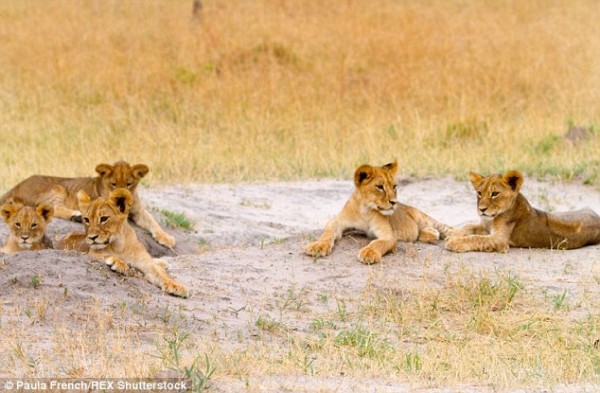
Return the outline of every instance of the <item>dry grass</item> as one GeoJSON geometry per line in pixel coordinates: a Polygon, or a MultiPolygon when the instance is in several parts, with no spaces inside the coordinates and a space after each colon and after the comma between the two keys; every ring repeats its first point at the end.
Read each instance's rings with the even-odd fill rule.
{"type": "Polygon", "coordinates": [[[124,1],[5,1],[0,4],[0,154],[3,168],[1,185],[4,189],[33,172],[72,175],[90,175],[96,163],[121,159],[146,162],[153,168],[151,182],[202,182],[346,176],[361,162],[383,163],[396,156],[405,175],[462,174],[468,169],[489,172],[516,166],[531,174],[550,174],[564,178],[579,176],[594,183],[599,172],[600,142],[596,139],[574,146],[560,138],[571,124],[592,127],[592,136],[598,130],[600,93],[600,4],[594,1],[390,1],[330,1],[206,0],[200,21],[192,22],[190,0],[124,1]]]}
{"type": "MultiPolygon", "coordinates": [[[[593,313],[577,314],[556,306],[552,299],[513,275],[502,273],[487,275],[461,267],[458,271],[448,272],[441,285],[425,275],[420,282],[410,286],[396,279],[370,278],[362,293],[343,299],[323,294],[316,295],[292,288],[263,308],[272,310],[272,317],[257,312],[256,327],[248,326],[254,339],[216,340],[220,326],[214,326],[214,335],[186,330],[171,309],[159,319],[142,319],[134,311],[97,302],[84,307],[78,315],[77,328],[30,315],[32,332],[40,323],[56,326],[49,337],[29,337],[21,330],[11,327],[29,311],[18,308],[4,307],[5,322],[1,343],[3,366],[0,370],[4,376],[43,377],[59,375],[74,377],[151,377],[175,364],[182,370],[193,365],[197,371],[216,370],[211,379],[218,387],[227,379],[244,380],[265,376],[316,376],[323,379],[341,377],[370,378],[444,386],[459,384],[487,385],[500,390],[517,386],[522,387],[597,382],[600,371],[600,354],[596,346],[600,327],[600,317],[593,313]]],[[[60,300],[39,300],[52,310],[60,305],[60,300]]],[[[592,308],[597,307],[597,300],[591,299],[592,308]]],[[[583,299],[571,299],[575,302],[590,302],[583,299]]]]}

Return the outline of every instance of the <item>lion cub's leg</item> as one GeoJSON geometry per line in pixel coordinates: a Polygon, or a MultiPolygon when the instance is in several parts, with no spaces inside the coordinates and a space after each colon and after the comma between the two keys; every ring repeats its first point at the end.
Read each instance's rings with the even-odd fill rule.
{"type": "Polygon", "coordinates": [[[344,230],[349,228],[350,226],[346,225],[343,219],[339,218],[342,216],[343,210],[340,214],[327,223],[321,235],[317,241],[308,244],[305,248],[304,253],[313,257],[323,257],[329,255],[332,251],[335,241],[340,239],[344,230]]]}
{"type": "Polygon", "coordinates": [[[458,237],[474,235],[488,235],[490,234],[489,230],[486,226],[481,223],[472,223],[466,225],[462,228],[452,231],[450,237],[458,237]]]}
{"type": "Polygon", "coordinates": [[[136,260],[130,260],[130,265],[144,273],[145,278],[151,283],[159,287],[164,291],[172,295],[186,298],[189,296],[189,292],[188,288],[172,279],[166,271],[164,265],[164,261],[155,260],[148,256],[149,257],[136,260]]]}
{"type": "Polygon", "coordinates": [[[390,252],[395,252],[397,247],[397,238],[387,217],[381,216],[377,216],[370,222],[370,231],[375,235],[376,239],[372,241],[366,246],[359,251],[359,259],[362,263],[369,264],[377,263],[381,261],[382,256],[390,252]]]}
{"type": "Polygon", "coordinates": [[[86,242],[86,232],[71,232],[58,240],[55,246],[56,249],[63,250],[75,250],[81,252],[89,252],[89,247],[86,242]]]}
{"type": "Polygon", "coordinates": [[[71,209],[65,205],[65,201],[67,198],[67,191],[63,186],[59,185],[55,185],[53,188],[41,196],[40,201],[52,205],[54,209],[54,216],[62,219],[69,220],[76,222],[82,222],[82,215],[80,211],[71,209]]]}
{"type": "Polygon", "coordinates": [[[167,247],[172,248],[176,245],[176,241],[174,237],[164,231],[156,221],[153,216],[144,209],[139,200],[135,203],[140,206],[133,207],[130,214],[131,219],[139,226],[149,231],[153,238],[160,244],[167,247]]]}
{"type": "Polygon", "coordinates": [[[358,257],[361,263],[369,264],[380,263],[382,256],[390,252],[394,253],[397,249],[397,242],[395,238],[391,237],[385,237],[387,238],[377,239],[372,241],[366,246],[362,248],[359,252],[358,257]]]}
{"type": "Polygon", "coordinates": [[[437,243],[440,238],[440,232],[436,229],[432,227],[425,227],[420,230],[417,240],[424,243],[434,244],[438,244],[437,243]]]}
{"type": "Polygon", "coordinates": [[[480,251],[487,252],[507,252],[509,248],[508,238],[502,236],[490,235],[472,235],[468,236],[458,237],[452,236],[446,241],[445,248],[451,251],[458,252],[480,251]]]}

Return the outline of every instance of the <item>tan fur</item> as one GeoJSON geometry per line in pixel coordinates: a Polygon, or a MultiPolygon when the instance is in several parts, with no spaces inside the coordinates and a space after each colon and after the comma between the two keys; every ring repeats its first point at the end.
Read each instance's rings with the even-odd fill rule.
{"type": "Polygon", "coordinates": [[[12,198],[18,198],[31,205],[45,203],[53,206],[55,217],[74,221],[81,222],[81,213],[78,207],[77,195],[78,191],[83,190],[93,199],[100,197],[107,197],[111,191],[117,188],[127,188],[133,195],[133,204],[130,210],[129,216],[136,224],[150,232],[153,237],[158,243],[171,248],[175,246],[175,239],[163,230],[150,214],[145,210],[137,194],[136,189],[140,181],[149,171],[148,167],[142,163],[131,166],[126,162],[120,161],[113,165],[107,164],[100,164],[96,166],[97,177],[66,178],[37,175],[31,176],[17,185],[0,198],[0,204],[12,198]]]}
{"type": "Polygon", "coordinates": [[[12,200],[5,204],[0,208],[0,212],[4,220],[9,226],[11,232],[2,250],[6,253],[11,253],[30,250],[39,250],[52,248],[52,243],[49,238],[45,235],[45,229],[53,214],[53,210],[51,206],[44,204],[40,204],[34,208],[26,205],[18,201],[12,200]]]}
{"type": "Polygon", "coordinates": [[[572,249],[600,243],[600,216],[590,209],[559,213],[549,213],[533,208],[519,191],[523,182],[523,175],[518,170],[512,170],[502,175],[496,174],[485,177],[475,173],[470,173],[470,180],[477,193],[477,208],[482,222],[468,225],[448,238],[445,247],[451,251],[460,252],[476,251],[497,252],[507,252],[510,247],[568,249],[572,249]]]}
{"type": "Polygon", "coordinates": [[[440,238],[444,238],[452,228],[438,222],[424,213],[412,207],[398,203],[396,194],[397,186],[396,173],[398,164],[394,162],[380,167],[373,167],[369,165],[363,165],[356,169],[354,176],[356,189],[339,214],[328,223],[319,239],[307,245],[305,253],[312,256],[325,256],[331,253],[336,240],[340,239],[344,231],[348,229],[354,229],[362,231],[376,239],[360,250],[358,257],[361,262],[368,264],[380,262],[382,256],[389,252],[395,252],[398,241],[409,242],[418,241],[435,244],[440,238]]]}
{"type": "Polygon", "coordinates": [[[130,266],[135,268],[144,273],[146,279],[166,292],[175,296],[188,297],[188,289],[171,278],[166,271],[164,261],[153,259],[146,250],[127,221],[128,214],[134,200],[131,194],[128,190],[122,188],[111,191],[108,197],[100,197],[92,201],[85,191],[81,190],[78,194],[79,207],[83,213],[83,223],[86,229],[86,233],[76,232],[67,235],[57,243],[57,248],[76,250],[87,253],[91,256],[105,261],[110,266],[112,270],[121,273],[126,273],[130,266]]]}

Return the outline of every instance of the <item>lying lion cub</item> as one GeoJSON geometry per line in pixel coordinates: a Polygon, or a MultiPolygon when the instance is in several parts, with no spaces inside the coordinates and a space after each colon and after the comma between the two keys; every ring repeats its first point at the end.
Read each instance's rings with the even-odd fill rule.
{"type": "Polygon", "coordinates": [[[126,162],[120,161],[113,165],[105,164],[98,164],[95,169],[99,176],[95,177],[66,178],[37,175],[31,176],[17,185],[0,198],[0,204],[12,198],[18,198],[32,205],[45,203],[53,206],[55,217],[74,221],[81,222],[81,213],[78,209],[77,200],[77,192],[82,189],[93,199],[102,196],[106,197],[113,190],[117,188],[126,188],[133,194],[133,204],[130,211],[130,218],[139,226],[149,231],[154,239],[159,243],[168,247],[175,247],[175,239],[170,235],[161,229],[150,213],[145,210],[136,192],[138,182],[150,171],[144,163],[131,166],[126,162]]]}
{"type": "Polygon", "coordinates": [[[45,204],[41,204],[35,207],[26,206],[19,201],[13,200],[3,205],[0,209],[0,213],[5,222],[9,225],[11,232],[2,250],[5,253],[11,253],[28,250],[39,250],[52,248],[52,243],[49,238],[45,235],[45,229],[53,214],[53,208],[45,204]]]}
{"type": "Polygon", "coordinates": [[[339,214],[327,224],[320,238],[306,247],[305,253],[311,256],[325,256],[331,253],[335,241],[341,238],[343,231],[349,229],[356,229],[364,232],[368,235],[377,238],[360,250],[358,257],[361,262],[368,264],[380,262],[382,256],[389,252],[396,252],[397,241],[411,242],[418,241],[435,244],[441,238],[445,238],[452,228],[440,223],[422,212],[412,207],[398,203],[396,194],[397,188],[396,172],[397,168],[397,161],[380,167],[375,167],[368,165],[363,165],[356,169],[354,176],[354,181],[356,189],[339,214]]]}
{"type": "Polygon", "coordinates": [[[83,214],[83,223],[86,229],[86,233],[72,232],[59,241],[56,248],[86,252],[91,256],[105,261],[110,266],[112,270],[121,273],[126,273],[130,265],[143,273],[148,281],[170,294],[182,297],[188,297],[188,290],[185,286],[174,281],[166,272],[164,262],[160,260],[154,260],[148,253],[127,221],[134,199],[128,190],[120,188],[110,192],[109,197],[100,197],[92,201],[88,194],[81,189],[78,194],[79,207],[83,214]]]}
{"type": "Polygon", "coordinates": [[[475,173],[469,173],[471,182],[477,193],[477,204],[478,212],[482,222],[468,225],[448,238],[445,247],[449,250],[457,252],[479,251],[494,252],[507,252],[510,247],[572,249],[600,243],[600,216],[590,209],[585,209],[571,212],[549,213],[533,208],[519,191],[523,182],[523,175],[518,170],[512,170],[502,175],[496,174],[485,177],[475,173]]]}

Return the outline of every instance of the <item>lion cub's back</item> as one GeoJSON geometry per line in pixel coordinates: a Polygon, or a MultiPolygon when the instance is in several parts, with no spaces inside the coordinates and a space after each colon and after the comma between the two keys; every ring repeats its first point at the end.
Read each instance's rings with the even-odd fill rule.
{"type": "Polygon", "coordinates": [[[16,198],[21,199],[24,203],[32,205],[43,203],[48,203],[48,195],[55,191],[57,186],[61,186],[66,191],[68,199],[72,199],[69,204],[76,203],[76,194],[80,189],[84,189],[90,195],[98,196],[96,190],[94,183],[94,178],[89,177],[69,178],[38,175],[33,175],[24,180],[19,183],[0,198],[0,204],[12,198],[16,198]]]}

